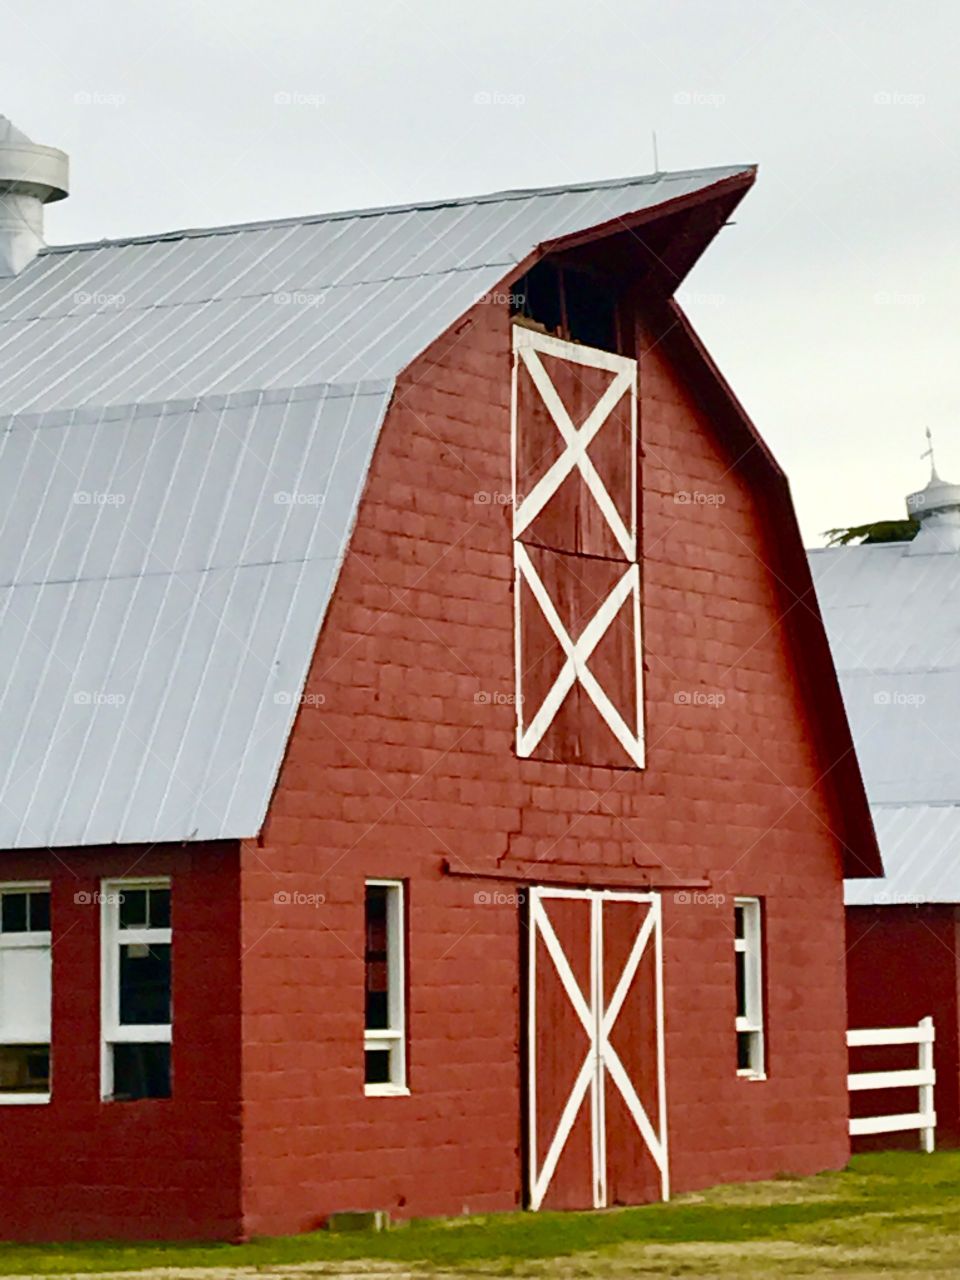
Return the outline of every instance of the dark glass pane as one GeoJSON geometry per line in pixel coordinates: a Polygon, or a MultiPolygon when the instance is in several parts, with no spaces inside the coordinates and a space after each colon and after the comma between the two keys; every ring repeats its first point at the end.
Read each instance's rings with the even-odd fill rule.
{"type": "Polygon", "coordinates": [[[365,1084],[382,1084],[390,1082],[390,1050],[374,1049],[376,1050],[365,1050],[365,1084]]]}
{"type": "Polygon", "coordinates": [[[0,1046],[0,1094],[13,1093],[49,1093],[50,1051],[48,1045],[17,1045],[13,1046],[0,1046]]]}
{"type": "Polygon", "coordinates": [[[40,932],[46,932],[50,930],[50,892],[34,892],[29,895],[29,923],[31,931],[40,932]]]}
{"type": "Polygon", "coordinates": [[[752,1068],[751,1045],[753,1033],[749,1032],[737,1032],[737,1064],[738,1070],[748,1070],[752,1068]]]}
{"type": "Polygon", "coordinates": [[[113,1072],[114,1076],[113,1099],[118,1100],[134,1100],[142,1098],[167,1098],[171,1096],[170,1044],[115,1044],[113,1048],[113,1072]]]}
{"type": "Polygon", "coordinates": [[[736,1013],[738,1017],[745,1017],[747,1013],[745,988],[746,984],[746,958],[745,953],[739,951],[735,953],[736,965],[736,1013]]]}
{"type": "Polygon", "coordinates": [[[365,904],[365,1025],[368,1030],[381,1030],[388,1028],[387,898],[387,890],[385,886],[367,886],[365,904]]]}
{"type": "Polygon", "coordinates": [[[368,990],[366,994],[366,1011],[365,1026],[367,1030],[388,1030],[388,997],[386,991],[372,991],[368,990]]]}
{"type": "Polygon", "coordinates": [[[171,945],[124,944],[120,948],[120,1025],[168,1025],[171,1021],[171,945]]]}
{"type": "Polygon", "coordinates": [[[171,922],[171,894],[169,889],[149,889],[149,927],[163,929],[170,928],[171,922]]]}
{"type": "Polygon", "coordinates": [[[120,888],[119,917],[120,928],[147,928],[147,890],[141,889],[120,888]]]}
{"type": "Polygon", "coordinates": [[[27,893],[10,892],[0,895],[0,931],[7,933],[18,933],[27,931],[28,926],[27,901],[27,893]]]}
{"type": "Polygon", "coordinates": [[[740,939],[745,938],[745,912],[743,906],[735,906],[735,938],[740,939]]]}

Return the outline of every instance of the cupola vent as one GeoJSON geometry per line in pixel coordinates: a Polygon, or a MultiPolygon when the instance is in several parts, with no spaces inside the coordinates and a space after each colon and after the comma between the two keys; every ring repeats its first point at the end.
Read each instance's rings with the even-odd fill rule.
{"type": "Polygon", "coordinates": [[[68,194],[68,156],[58,149],[35,144],[5,117],[0,115],[0,277],[16,275],[34,259],[43,245],[43,205],[66,198],[68,194]]]}
{"type": "Polygon", "coordinates": [[[929,447],[925,455],[930,458],[931,474],[929,482],[923,489],[908,495],[906,501],[908,513],[920,523],[920,530],[909,545],[908,554],[930,554],[960,551],[960,485],[948,483],[939,477],[935,464],[931,434],[928,429],[927,434],[929,447]]]}

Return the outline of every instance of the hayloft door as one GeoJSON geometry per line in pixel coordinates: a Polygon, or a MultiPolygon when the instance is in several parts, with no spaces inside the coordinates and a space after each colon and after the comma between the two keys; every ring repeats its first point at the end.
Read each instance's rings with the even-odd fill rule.
{"type": "Polygon", "coordinates": [[[515,325],[512,393],[514,586],[517,732],[516,749],[519,757],[631,769],[644,767],[643,676],[638,518],[637,361],[626,356],[582,346],[515,325]]]}
{"type": "Polygon", "coordinates": [[[527,1075],[528,1207],[574,1209],[666,1199],[669,1195],[663,1038],[661,902],[656,894],[537,888],[530,890],[527,991],[528,1013],[527,1075]]]}

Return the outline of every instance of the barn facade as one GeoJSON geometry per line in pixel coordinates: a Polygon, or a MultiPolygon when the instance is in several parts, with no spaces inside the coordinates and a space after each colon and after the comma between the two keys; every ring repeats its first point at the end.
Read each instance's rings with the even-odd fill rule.
{"type": "Polygon", "coordinates": [[[842,876],[880,871],[872,829],[785,479],[671,296],[755,179],[753,169],[736,167],[40,251],[0,282],[6,556],[0,642],[6,674],[0,813],[1,1129],[5,1140],[0,1226],[4,1238],[229,1238],[313,1229],[335,1210],[385,1209],[397,1216],[633,1203],[714,1183],[841,1166],[848,1157],[842,876]]]}
{"type": "MultiPolygon", "coordinates": [[[[934,468],[928,485],[907,497],[907,510],[921,525],[913,540],[811,551],[810,561],[870,799],[886,873],[884,880],[850,880],[846,887],[848,994],[851,1027],[912,1026],[932,1016],[935,1032],[937,1143],[960,1144],[960,768],[955,743],[960,701],[960,613],[954,603],[960,569],[960,487],[941,480],[934,468]]],[[[916,1110],[916,1091],[904,1090],[857,1099],[866,1114],[907,1114],[916,1110]]],[[[909,1049],[884,1047],[872,1050],[857,1069],[879,1070],[915,1067],[909,1049]]],[[[884,1136],[883,1145],[915,1145],[917,1134],[907,1131],[900,1138],[884,1136]]],[[[880,1139],[860,1138],[859,1145],[879,1145],[880,1139]]]]}

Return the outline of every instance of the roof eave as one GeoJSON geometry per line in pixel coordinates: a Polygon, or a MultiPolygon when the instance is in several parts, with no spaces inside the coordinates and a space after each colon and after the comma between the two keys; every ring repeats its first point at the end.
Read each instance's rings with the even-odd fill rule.
{"type": "Polygon", "coordinates": [[[771,540],[781,560],[780,573],[773,574],[780,590],[790,592],[782,615],[795,641],[795,663],[813,723],[819,727],[819,755],[826,763],[820,780],[826,782],[840,820],[836,834],[841,843],[844,877],[873,878],[884,876],[883,863],[840,686],[795,513],[788,480],[745,409],[714,362],[679,305],[671,298],[665,306],[674,321],[664,334],[664,345],[675,350],[682,347],[699,368],[739,431],[743,449],[735,465],[759,467],[770,483],[753,488],[766,508],[776,536],[771,540]]]}
{"type": "MultiPolygon", "coordinates": [[[[758,169],[754,164],[738,173],[682,195],[670,198],[629,215],[614,218],[585,230],[544,242],[538,249],[540,255],[572,248],[659,221],[676,214],[714,203],[725,198],[732,198],[734,204],[738,203],[755,182],[758,169]]],[[[704,242],[704,249],[713,237],[711,236],[704,242]]]]}

